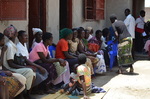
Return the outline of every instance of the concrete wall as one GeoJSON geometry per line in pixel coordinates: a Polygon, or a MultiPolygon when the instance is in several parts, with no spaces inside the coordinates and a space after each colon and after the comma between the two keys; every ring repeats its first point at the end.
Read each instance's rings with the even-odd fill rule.
{"type": "Polygon", "coordinates": [[[150,7],[146,7],[145,9],[146,15],[145,17],[145,21],[146,23],[148,19],[149,21],[150,17],[150,7]]]}
{"type": "Polygon", "coordinates": [[[8,21],[6,20],[0,21],[0,32],[3,32],[6,27],[7,29],[7,25],[8,27],[10,24],[14,25],[17,29],[18,30],[23,30],[28,31],[28,8],[29,8],[28,4],[28,0],[26,0],[27,2],[27,16],[26,20],[12,20],[8,21]]]}
{"type": "Polygon", "coordinates": [[[105,28],[105,20],[95,21],[85,21],[83,15],[84,14],[83,9],[83,0],[72,0],[73,2],[72,1],[73,5],[73,10],[72,8],[73,12],[72,10],[73,13],[72,24],[73,27],[80,27],[81,26],[85,28],[89,26],[93,27],[94,31],[98,30],[96,29],[101,29],[105,28]]]}
{"type": "Polygon", "coordinates": [[[47,14],[46,18],[47,16],[47,21],[46,28],[47,32],[51,32],[53,35],[53,39],[54,37],[53,42],[56,43],[57,43],[59,39],[59,0],[47,0],[47,13],[45,14],[47,14]]]}
{"type": "Polygon", "coordinates": [[[124,20],[125,18],[124,11],[127,7],[128,8],[132,11],[132,0],[106,0],[106,24],[108,28],[111,24],[110,21],[110,19],[109,18],[111,14],[115,14],[117,16],[118,20],[124,20]]]}

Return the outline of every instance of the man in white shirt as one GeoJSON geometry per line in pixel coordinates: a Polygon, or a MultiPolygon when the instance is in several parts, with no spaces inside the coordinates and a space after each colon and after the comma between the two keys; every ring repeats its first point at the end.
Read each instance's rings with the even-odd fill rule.
{"type": "Polygon", "coordinates": [[[142,35],[144,32],[144,27],[145,21],[144,23],[145,11],[143,10],[140,11],[140,15],[136,20],[136,25],[135,30],[136,32],[135,37],[136,41],[135,39],[136,51],[138,52],[142,52],[144,46],[143,35],[142,35]]]}
{"type": "Polygon", "coordinates": [[[134,57],[134,47],[135,43],[134,45],[135,33],[135,21],[134,17],[130,14],[130,9],[125,9],[125,13],[124,11],[126,18],[124,21],[125,25],[126,25],[127,29],[131,36],[133,40],[132,53],[133,59],[134,57]]]}
{"type": "Polygon", "coordinates": [[[134,40],[135,36],[135,21],[134,17],[130,14],[130,9],[125,9],[125,13],[124,11],[126,18],[124,21],[125,24],[128,30],[128,31],[131,35],[134,40]]]}

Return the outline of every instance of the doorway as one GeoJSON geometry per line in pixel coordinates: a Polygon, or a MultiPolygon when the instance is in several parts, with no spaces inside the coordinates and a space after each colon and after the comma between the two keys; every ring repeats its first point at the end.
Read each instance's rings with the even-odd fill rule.
{"type": "Polygon", "coordinates": [[[72,0],[60,0],[60,11],[59,9],[60,13],[60,18],[59,16],[60,24],[59,25],[60,29],[67,28],[72,28],[72,0]]]}
{"type": "Polygon", "coordinates": [[[32,43],[34,36],[33,35],[32,28],[40,28],[44,31],[42,32],[46,32],[46,0],[29,0],[29,25],[28,29],[29,33],[29,47],[33,46],[32,45],[32,43]]]}

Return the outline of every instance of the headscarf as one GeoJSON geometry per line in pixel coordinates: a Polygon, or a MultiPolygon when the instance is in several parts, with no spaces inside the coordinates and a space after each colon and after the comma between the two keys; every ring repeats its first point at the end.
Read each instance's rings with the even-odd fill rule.
{"type": "Polygon", "coordinates": [[[4,35],[8,37],[9,38],[11,38],[13,36],[17,33],[17,29],[12,25],[8,26],[4,31],[4,35]]]}
{"type": "Polygon", "coordinates": [[[65,38],[69,35],[73,33],[71,29],[65,28],[61,30],[60,31],[60,39],[63,38],[65,38]]]}
{"type": "Polygon", "coordinates": [[[85,28],[90,32],[92,32],[90,31],[94,28],[90,27],[85,28]]]}
{"type": "Polygon", "coordinates": [[[39,28],[32,28],[33,34],[34,35],[39,32],[43,33],[41,32],[44,32],[39,28]]]}

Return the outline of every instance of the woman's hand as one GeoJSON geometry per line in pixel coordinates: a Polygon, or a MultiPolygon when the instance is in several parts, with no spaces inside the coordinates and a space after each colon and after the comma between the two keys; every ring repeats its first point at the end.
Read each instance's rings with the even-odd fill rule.
{"type": "Polygon", "coordinates": [[[12,72],[10,71],[4,71],[7,76],[12,76],[12,72]]]}
{"type": "Polygon", "coordinates": [[[61,66],[66,66],[66,61],[62,59],[59,59],[59,62],[61,66]]]}

